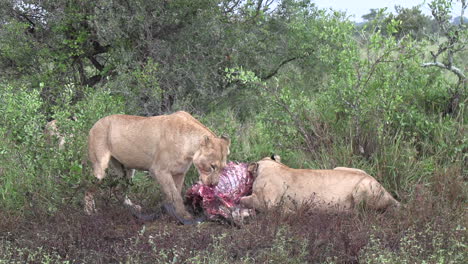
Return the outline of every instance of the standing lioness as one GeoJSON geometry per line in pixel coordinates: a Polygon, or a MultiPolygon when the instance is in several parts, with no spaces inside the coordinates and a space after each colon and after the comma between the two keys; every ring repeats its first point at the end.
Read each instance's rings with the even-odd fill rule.
{"type": "Polygon", "coordinates": [[[357,204],[362,204],[368,208],[379,210],[387,208],[391,206],[399,206],[399,203],[372,177],[363,171],[358,169],[340,167],[330,170],[293,169],[279,162],[279,157],[274,155],[274,158],[265,158],[255,163],[251,163],[248,168],[255,178],[253,185],[253,190],[252,195],[241,198],[241,204],[249,208],[254,208],[262,211],[282,204],[287,212],[294,210],[296,206],[306,202],[311,202],[319,208],[330,210],[353,209],[357,204]]]}
{"type": "MultiPolygon", "coordinates": [[[[125,115],[113,115],[105,117],[96,122],[89,132],[88,147],[90,160],[92,164],[94,176],[101,181],[105,176],[105,171],[110,161],[120,164],[127,174],[131,174],[131,169],[146,170],[158,181],[169,202],[174,205],[176,215],[185,219],[191,219],[191,215],[185,210],[181,194],[185,175],[192,163],[192,161],[199,173],[200,180],[206,185],[217,185],[220,172],[226,164],[226,160],[229,153],[230,139],[223,137],[219,138],[211,131],[188,113],[180,111],[173,114],[150,117],[144,117],[125,115]]],[[[87,192],[85,199],[87,213],[91,213],[95,210],[92,192],[87,192]]]]}

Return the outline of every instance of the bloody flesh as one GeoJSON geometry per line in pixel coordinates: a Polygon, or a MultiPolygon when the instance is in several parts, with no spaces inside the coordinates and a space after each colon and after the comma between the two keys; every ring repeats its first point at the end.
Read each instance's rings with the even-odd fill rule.
{"type": "Polygon", "coordinates": [[[225,167],[221,173],[218,185],[213,187],[199,183],[195,184],[187,190],[186,197],[187,201],[194,209],[198,209],[202,208],[206,216],[212,220],[220,219],[235,220],[235,214],[253,215],[253,210],[242,207],[239,202],[241,197],[250,195],[252,191],[253,178],[247,169],[248,163],[238,163],[230,161],[225,167]]]}

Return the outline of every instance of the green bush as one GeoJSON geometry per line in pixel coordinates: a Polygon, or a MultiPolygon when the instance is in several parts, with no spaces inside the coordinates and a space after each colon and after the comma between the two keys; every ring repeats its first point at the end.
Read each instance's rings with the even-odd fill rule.
{"type": "MultiPolygon", "coordinates": [[[[444,115],[443,110],[449,98],[450,84],[444,81],[444,75],[440,72],[420,67],[425,58],[419,55],[427,49],[427,43],[415,41],[409,38],[399,39],[384,36],[377,30],[370,35],[362,34],[360,43],[350,36],[341,49],[336,51],[323,52],[324,60],[334,63],[326,74],[331,78],[317,79],[315,83],[306,84],[293,78],[287,73],[276,80],[266,83],[262,97],[267,103],[259,115],[262,122],[270,133],[270,139],[281,145],[281,152],[301,151],[308,157],[305,166],[317,168],[331,168],[335,166],[348,166],[362,168],[382,182],[391,192],[409,191],[415,183],[428,182],[431,174],[436,166],[456,161],[460,163],[464,158],[460,151],[466,148],[466,138],[463,134],[463,125],[456,118],[444,115]]],[[[462,111],[462,116],[467,114],[462,111]]]]}
{"type": "MultiPolygon", "coordinates": [[[[8,85],[1,85],[2,95],[0,103],[0,160],[2,177],[0,177],[0,195],[1,193],[0,207],[7,209],[18,209],[30,204],[28,199],[35,184],[42,182],[42,179],[35,179],[35,175],[40,167],[40,159],[37,158],[45,147],[42,130],[46,120],[45,116],[39,112],[42,102],[39,96],[39,92],[34,90],[28,90],[23,87],[15,89],[8,85]]],[[[44,175],[39,174],[38,177],[43,179],[44,175]]]]}
{"type": "Polygon", "coordinates": [[[41,111],[43,103],[38,91],[22,87],[14,88],[9,85],[1,85],[2,95],[0,106],[0,133],[2,137],[0,141],[0,160],[2,177],[0,179],[0,207],[6,210],[32,212],[54,212],[59,205],[76,201],[75,194],[90,171],[86,169],[87,156],[86,158],[87,133],[96,120],[106,115],[114,113],[122,113],[124,108],[122,100],[112,96],[108,92],[101,90],[95,91],[89,90],[82,101],[74,105],[70,105],[71,93],[67,96],[67,87],[64,88],[63,101],[54,108],[55,114],[51,117],[57,121],[58,133],[65,137],[65,144],[63,149],[59,149],[57,138],[48,139],[44,133],[46,117],[41,111]]]}

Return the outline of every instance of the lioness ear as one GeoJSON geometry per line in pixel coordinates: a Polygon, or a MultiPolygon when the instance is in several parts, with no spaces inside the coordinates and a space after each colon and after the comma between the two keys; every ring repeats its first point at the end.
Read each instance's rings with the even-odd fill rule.
{"type": "Polygon", "coordinates": [[[211,141],[210,137],[205,135],[201,144],[203,146],[208,146],[211,142],[211,141]]]}
{"type": "Polygon", "coordinates": [[[222,139],[226,141],[229,146],[231,142],[231,141],[229,137],[225,135],[222,135],[221,138],[222,139]]]}
{"type": "Polygon", "coordinates": [[[271,157],[272,160],[279,162],[281,162],[281,157],[279,155],[275,154],[274,153],[271,157]]]}
{"type": "Polygon", "coordinates": [[[247,168],[248,172],[254,177],[252,178],[256,178],[257,176],[258,164],[257,162],[253,162],[249,164],[247,168]]]}

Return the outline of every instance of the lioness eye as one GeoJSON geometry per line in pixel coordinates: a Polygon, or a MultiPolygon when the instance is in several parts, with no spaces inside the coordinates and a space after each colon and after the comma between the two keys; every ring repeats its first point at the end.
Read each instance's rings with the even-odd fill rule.
{"type": "Polygon", "coordinates": [[[211,167],[212,171],[215,171],[216,169],[216,165],[212,164],[211,167]]]}

